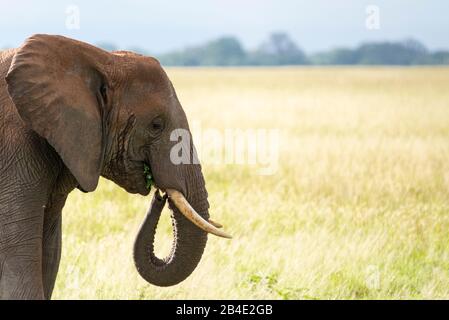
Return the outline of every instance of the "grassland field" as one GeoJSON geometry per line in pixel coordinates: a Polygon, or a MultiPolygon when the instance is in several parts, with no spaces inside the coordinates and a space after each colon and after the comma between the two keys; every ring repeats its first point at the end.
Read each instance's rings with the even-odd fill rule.
{"type": "MultiPolygon", "coordinates": [[[[211,236],[199,266],[187,280],[174,287],[162,288],[149,285],[137,274],[132,259],[133,241],[151,198],[128,194],[110,181],[102,180],[97,190],[88,194],[75,191],[70,195],[63,213],[63,254],[54,294],[55,299],[386,299],[449,299],[449,68],[293,68],[175,68],[167,70],[190,121],[198,121],[203,127],[219,129],[281,129],[278,170],[272,175],[260,175],[254,165],[222,164],[204,164],[203,168],[209,193],[212,217],[223,223],[234,238],[226,240],[211,236]]],[[[164,209],[157,236],[157,253],[162,256],[170,249],[172,233],[168,210],[164,209]]]]}

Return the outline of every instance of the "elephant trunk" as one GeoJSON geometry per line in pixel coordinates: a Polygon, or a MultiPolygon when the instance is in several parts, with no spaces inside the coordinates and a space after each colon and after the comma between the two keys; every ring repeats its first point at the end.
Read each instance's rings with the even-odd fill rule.
{"type": "MultiPolygon", "coordinates": [[[[161,286],[170,286],[178,284],[187,278],[194,270],[200,260],[206,245],[207,237],[207,233],[199,228],[185,217],[169,197],[169,206],[172,211],[172,220],[174,232],[174,240],[170,254],[166,258],[162,259],[158,258],[154,253],[154,240],[157,224],[162,210],[166,202],[167,196],[161,196],[157,190],[153,197],[151,205],[145,220],[142,225],[135,241],[134,248],[134,259],[136,267],[139,273],[145,280],[154,285],[161,286]]],[[[208,208],[207,193],[204,189],[202,197],[193,197],[190,203],[200,216],[207,221],[209,217],[208,208]]]]}

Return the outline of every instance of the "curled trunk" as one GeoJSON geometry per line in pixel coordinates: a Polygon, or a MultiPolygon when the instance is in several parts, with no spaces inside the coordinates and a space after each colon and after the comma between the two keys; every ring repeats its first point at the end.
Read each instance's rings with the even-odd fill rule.
{"type": "MultiPolygon", "coordinates": [[[[171,286],[179,283],[186,279],[193,271],[198,264],[205,248],[207,239],[207,233],[201,230],[182,215],[169,198],[169,206],[172,211],[172,221],[174,232],[174,239],[171,251],[167,257],[163,259],[158,258],[154,253],[154,239],[157,225],[163,208],[166,202],[166,196],[162,196],[156,191],[152,200],[151,206],[135,240],[134,249],[134,259],[136,267],[139,273],[145,280],[154,285],[161,286],[171,286]]],[[[203,201],[197,201],[191,204],[204,219],[209,218],[207,200],[203,201]]]]}

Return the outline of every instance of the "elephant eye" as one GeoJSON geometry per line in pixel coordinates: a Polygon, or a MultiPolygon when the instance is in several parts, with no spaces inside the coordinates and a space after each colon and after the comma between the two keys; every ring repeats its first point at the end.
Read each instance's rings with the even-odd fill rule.
{"type": "Polygon", "coordinates": [[[154,118],[151,123],[151,129],[152,131],[157,133],[162,131],[164,128],[164,123],[163,118],[159,116],[159,117],[154,118]]]}
{"type": "Polygon", "coordinates": [[[103,84],[100,89],[100,93],[104,103],[107,104],[108,100],[107,102],[107,86],[104,84],[103,84]]]}

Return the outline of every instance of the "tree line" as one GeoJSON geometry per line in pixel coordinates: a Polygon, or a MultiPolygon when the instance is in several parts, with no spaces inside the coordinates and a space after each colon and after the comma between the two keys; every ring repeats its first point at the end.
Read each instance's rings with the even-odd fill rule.
{"type": "Polygon", "coordinates": [[[298,47],[296,43],[285,32],[271,34],[266,41],[254,50],[245,50],[239,40],[234,37],[222,37],[199,46],[191,47],[163,54],[156,55],[163,65],[172,66],[267,66],[290,65],[449,65],[449,51],[439,51],[431,52],[421,43],[415,40],[409,40],[394,42],[375,42],[362,44],[355,48],[337,48],[308,55],[298,47]]]}

